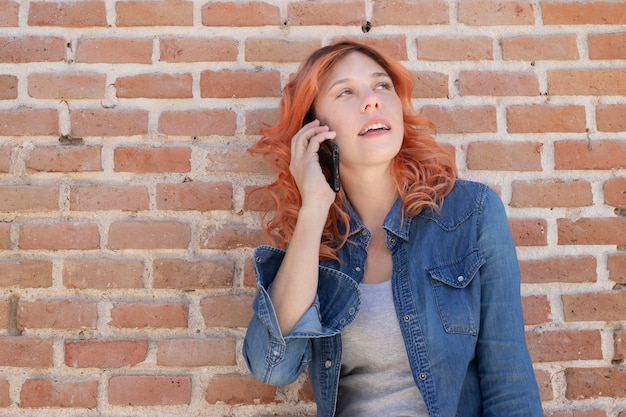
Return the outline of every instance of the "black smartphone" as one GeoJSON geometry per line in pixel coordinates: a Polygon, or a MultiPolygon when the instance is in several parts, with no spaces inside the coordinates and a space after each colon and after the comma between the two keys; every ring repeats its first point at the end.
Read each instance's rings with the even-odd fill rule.
{"type": "Polygon", "coordinates": [[[340,188],[339,171],[339,148],[333,140],[325,140],[320,144],[320,148],[318,152],[320,164],[328,183],[334,192],[339,192],[340,188]]]}

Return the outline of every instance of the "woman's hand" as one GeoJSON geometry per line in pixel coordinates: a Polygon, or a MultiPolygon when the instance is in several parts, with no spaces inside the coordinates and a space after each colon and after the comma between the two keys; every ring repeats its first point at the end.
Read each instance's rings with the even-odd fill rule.
{"type": "Polygon", "coordinates": [[[293,176],[302,198],[302,204],[303,208],[310,205],[320,208],[320,204],[327,210],[333,202],[335,198],[335,193],[328,184],[319,163],[318,151],[320,147],[320,143],[325,140],[334,139],[336,134],[334,131],[330,131],[328,126],[320,125],[319,120],[316,120],[304,125],[292,139],[291,144],[291,156],[290,171],[293,176]]]}

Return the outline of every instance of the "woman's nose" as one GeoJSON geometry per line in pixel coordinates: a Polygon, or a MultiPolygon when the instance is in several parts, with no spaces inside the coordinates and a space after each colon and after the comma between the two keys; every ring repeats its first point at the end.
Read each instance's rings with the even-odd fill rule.
{"type": "Polygon", "coordinates": [[[380,107],[380,103],[378,95],[372,90],[368,90],[363,94],[365,95],[363,99],[362,107],[362,111],[370,111],[374,109],[378,109],[380,107]]]}

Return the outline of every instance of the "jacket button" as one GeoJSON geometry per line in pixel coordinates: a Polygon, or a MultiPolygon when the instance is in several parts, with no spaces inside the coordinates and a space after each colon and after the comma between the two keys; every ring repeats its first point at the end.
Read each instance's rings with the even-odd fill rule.
{"type": "Polygon", "coordinates": [[[405,322],[409,322],[411,318],[410,317],[409,315],[405,315],[403,319],[405,322]]]}
{"type": "Polygon", "coordinates": [[[351,316],[355,314],[355,308],[353,307],[352,306],[349,310],[349,315],[351,315],[351,316]]]}
{"type": "Polygon", "coordinates": [[[422,380],[426,380],[427,379],[427,375],[424,373],[420,373],[419,377],[421,381],[422,380]]]}
{"type": "Polygon", "coordinates": [[[332,365],[332,361],[328,360],[327,360],[324,365],[326,369],[330,368],[332,365]]]}
{"type": "Polygon", "coordinates": [[[460,276],[459,275],[457,279],[458,281],[459,282],[463,282],[465,279],[465,277],[461,275],[460,276]]]}

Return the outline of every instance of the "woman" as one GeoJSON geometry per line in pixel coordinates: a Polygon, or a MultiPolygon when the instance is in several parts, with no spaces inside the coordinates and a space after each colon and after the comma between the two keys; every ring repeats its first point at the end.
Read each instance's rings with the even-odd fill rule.
{"type": "Polygon", "coordinates": [[[531,361],[525,343],[516,254],[502,203],[492,190],[481,184],[456,179],[456,170],[450,156],[431,138],[432,124],[415,112],[411,104],[412,78],[409,70],[380,52],[355,42],[342,42],[319,49],[307,59],[284,89],[279,120],[251,150],[269,158],[278,175],[276,181],[265,188],[276,204],[264,228],[272,246],[260,246],[255,252],[255,268],[259,289],[254,305],[254,313],[244,341],[243,354],[253,375],[266,384],[283,385],[291,383],[308,367],[319,416],[413,416],[448,417],[461,416],[528,417],[543,415],[531,361]],[[328,184],[318,161],[318,151],[323,141],[334,141],[340,148],[341,190],[336,194],[328,184]]]}

